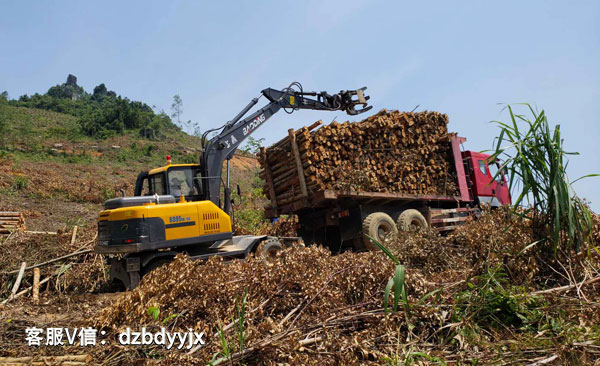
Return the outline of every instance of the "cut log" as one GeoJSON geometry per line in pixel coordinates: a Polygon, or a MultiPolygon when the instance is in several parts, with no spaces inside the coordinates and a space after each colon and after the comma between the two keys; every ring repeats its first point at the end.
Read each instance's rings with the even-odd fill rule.
{"type": "Polygon", "coordinates": [[[78,227],[76,224],[73,228],[73,230],[71,240],[71,245],[73,245],[75,243],[78,227]]]}
{"type": "Polygon", "coordinates": [[[405,113],[385,110],[360,122],[335,122],[311,132],[319,122],[296,131],[289,130],[286,137],[263,151],[261,177],[266,181],[264,190],[271,202],[270,206],[275,208],[325,189],[341,191],[379,192],[457,196],[456,177],[450,143],[451,134],[447,130],[448,116],[437,112],[405,113]],[[266,178],[269,167],[270,178],[266,178]]]}
{"type": "Polygon", "coordinates": [[[38,305],[39,303],[39,295],[40,275],[40,269],[38,268],[34,268],[33,273],[34,273],[33,278],[32,292],[32,296],[34,304],[38,305]]]}
{"type": "Polygon", "coordinates": [[[301,191],[303,197],[307,197],[308,195],[302,163],[296,142],[296,138],[294,134],[294,129],[289,129],[288,131],[291,144],[292,151],[294,155],[295,160],[297,169],[297,173],[301,191]]]}
{"type": "Polygon", "coordinates": [[[9,234],[15,230],[24,230],[26,229],[24,217],[21,212],[12,212],[2,211],[0,214],[0,234],[9,234]]]}
{"type": "Polygon", "coordinates": [[[56,232],[38,231],[25,231],[26,234],[44,235],[58,235],[58,233],[56,232]]]}
{"type": "Polygon", "coordinates": [[[81,355],[73,355],[51,356],[40,356],[36,357],[32,356],[18,357],[0,357],[0,365],[10,364],[11,365],[21,365],[19,364],[28,365],[74,365],[81,364],[83,365],[90,362],[92,359],[91,355],[87,354],[81,355]]]}

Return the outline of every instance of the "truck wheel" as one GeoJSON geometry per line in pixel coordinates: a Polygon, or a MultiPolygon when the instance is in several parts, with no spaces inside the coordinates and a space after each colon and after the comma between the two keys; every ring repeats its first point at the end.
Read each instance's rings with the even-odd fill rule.
{"type": "Polygon", "coordinates": [[[427,221],[420,211],[413,209],[407,209],[401,213],[397,221],[398,229],[402,231],[411,232],[417,231],[428,227],[427,221]]]}
{"type": "Polygon", "coordinates": [[[391,236],[392,238],[396,236],[398,232],[396,225],[390,216],[382,212],[370,213],[364,220],[362,226],[364,235],[363,242],[367,250],[378,250],[378,247],[371,241],[370,237],[382,243],[391,236]]]}
{"type": "Polygon", "coordinates": [[[279,253],[283,250],[283,245],[276,239],[268,239],[261,243],[257,249],[257,253],[258,257],[264,260],[269,262],[274,260],[279,253]]]}

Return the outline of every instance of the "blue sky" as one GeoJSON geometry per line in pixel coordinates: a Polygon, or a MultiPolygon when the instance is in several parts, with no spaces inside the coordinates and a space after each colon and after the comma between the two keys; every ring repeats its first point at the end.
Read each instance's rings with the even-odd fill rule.
{"type": "MultiPolygon", "coordinates": [[[[7,90],[13,99],[23,94],[43,93],[52,85],[63,83],[71,72],[88,92],[101,83],[120,94],[168,110],[174,94],[180,94],[184,104],[183,118],[199,123],[202,129],[214,127],[228,120],[265,87],[281,88],[293,81],[300,81],[306,89],[333,92],[367,86],[374,112],[383,108],[409,110],[420,104],[419,109],[438,110],[450,116],[450,129],[468,138],[466,149],[478,150],[490,148],[498,129],[488,121],[507,118],[498,103],[530,102],[546,110],[551,122],[561,124],[566,147],[582,153],[570,160],[570,175],[573,179],[581,175],[600,171],[598,152],[600,102],[600,1],[516,1],[491,2],[473,1],[424,1],[420,2],[348,1],[317,1],[157,2],[153,1],[121,2],[2,2],[0,14],[0,90],[7,90]]],[[[348,119],[340,112],[299,111],[291,115],[279,113],[253,135],[269,144],[285,136],[288,128],[298,128],[320,119],[327,121],[348,119]]],[[[578,193],[592,201],[594,210],[600,211],[599,178],[593,178],[576,183],[578,193]]]]}

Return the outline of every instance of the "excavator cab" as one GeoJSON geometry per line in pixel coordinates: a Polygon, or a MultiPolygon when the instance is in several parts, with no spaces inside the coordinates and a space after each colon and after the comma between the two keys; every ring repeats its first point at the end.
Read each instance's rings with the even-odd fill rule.
{"type": "Polygon", "coordinates": [[[147,172],[143,172],[138,175],[134,192],[135,196],[172,195],[177,201],[198,201],[206,199],[206,195],[203,189],[202,171],[200,165],[196,164],[169,164],[166,166],[154,169],[147,172]]]}

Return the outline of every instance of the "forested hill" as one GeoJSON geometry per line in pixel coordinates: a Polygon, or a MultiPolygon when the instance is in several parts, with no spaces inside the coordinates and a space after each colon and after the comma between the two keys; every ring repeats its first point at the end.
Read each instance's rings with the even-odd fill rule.
{"type": "Polygon", "coordinates": [[[12,100],[8,99],[8,91],[0,94],[0,103],[7,104],[11,106],[33,108],[47,110],[61,113],[76,117],[78,130],[82,134],[97,139],[102,139],[130,132],[138,132],[140,137],[155,140],[164,138],[171,131],[179,129],[164,112],[156,113],[150,106],[143,102],[128,99],[107,88],[104,83],[97,85],[90,94],[77,84],[77,77],[69,75],[65,83],[50,87],[45,94],[36,93],[30,96],[24,95],[12,100]]]}

